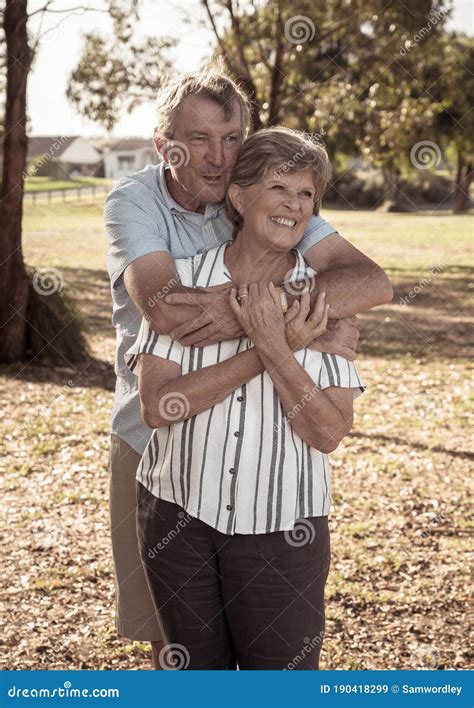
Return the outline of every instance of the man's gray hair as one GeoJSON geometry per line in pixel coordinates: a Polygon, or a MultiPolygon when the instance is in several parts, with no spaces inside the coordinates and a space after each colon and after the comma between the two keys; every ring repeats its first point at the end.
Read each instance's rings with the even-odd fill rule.
{"type": "Polygon", "coordinates": [[[222,63],[214,62],[197,72],[189,73],[172,79],[162,87],[158,96],[156,132],[169,139],[173,139],[174,125],[175,116],[184,99],[190,95],[196,95],[214,101],[223,109],[226,121],[231,118],[237,105],[240,111],[242,128],[242,137],[246,136],[250,120],[250,101],[245,92],[226,73],[222,63]]]}

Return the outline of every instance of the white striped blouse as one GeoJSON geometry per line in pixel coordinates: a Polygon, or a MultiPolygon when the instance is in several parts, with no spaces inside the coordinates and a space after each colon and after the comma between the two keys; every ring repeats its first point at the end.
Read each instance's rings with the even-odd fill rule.
{"type": "MultiPolygon", "coordinates": [[[[271,377],[265,371],[209,409],[184,421],[154,430],[137,471],[137,480],[155,496],[183,507],[188,513],[225,534],[256,534],[293,529],[297,520],[306,517],[328,515],[331,505],[330,466],[328,456],[305,443],[291,426],[291,412],[286,418],[271,377]]],[[[139,353],[148,353],[179,363],[183,374],[219,363],[254,345],[247,336],[204,347],[185,347],[168,336],[155,334],[144,318],[137,339],[125,356],[128,366],[137,374],[139,353]]],[[[319,388],[337,387],[354,388],[354,398],[366,388],[353,363],[341,357],[304,349],[294,354],[319,388]]],[[[183,285],[205,287],[230,281],[231,277],[224,262],[225,243],[219,247],[189,259],[176,260],[176,266],[183,285]]],[[[170,421],[181,416],[188,405],[184,395],[169,393],[161,402],[170,421]]],[[[288,283],[316,275],[296,250],[297,261],[288,283]]],[[[300,410],[311,395],[309,390],[301,400],[300,410]]]]}

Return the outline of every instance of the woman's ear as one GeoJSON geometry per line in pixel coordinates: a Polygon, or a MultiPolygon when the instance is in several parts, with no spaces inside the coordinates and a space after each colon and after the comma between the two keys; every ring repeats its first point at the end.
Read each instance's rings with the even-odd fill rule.
{"type": "Polygon", "coordinates": [[[242,206],[242,191],[240,186],[234,183],[230,183],[227,194],[232,204],[238,213],[242,214],[243,209],[242,206]]]}

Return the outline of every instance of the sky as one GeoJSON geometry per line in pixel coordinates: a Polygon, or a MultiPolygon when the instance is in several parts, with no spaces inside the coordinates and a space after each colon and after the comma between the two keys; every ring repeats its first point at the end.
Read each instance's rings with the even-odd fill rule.
{"type": "MultiPolygon", "coordinates": [[[[81,135],[86,137],[103,136],[107,133],[101,126],[79,115],[66,97],[66,89],[69,75],[78,62],[83,44],[83,34],[93,30],[106,34],[110,32],[111,27],[110,18],[103,12],[81,12],[73,9],[81,5],[95,8],[104,6],[102,0],[56,0],[51,7],[69,11],[59,14],[45,13],[40,27],[40,14],[31,18],[29,25],[34,35],[41,35],[39,52],[29,79],[28,94],[28,113],[30,121],[30,135],[81,135]]],[[[204,16],[199,0],[142,0],[140,21],[136,28],[136,36],[152,35],[176,37],[179,41],[176,50],[170,55],[177,71],[188,71],[198,68],[211,53],[213,46],[213,36],[210,30],[199,26],[198,20],[204,16]]],[[[118,137],[128,136],[147,137],[151,134],[154,123],[154,106],[150,103],[139,107],[129,114],[121,116],[111,135],[118,137]]],[[[474,34],[474,0],[454,0],[454,11],[447,28],[474,34]]],[[[29,0],[28,9],[30,14],[44,5],[44,0],[29,0]]]]}

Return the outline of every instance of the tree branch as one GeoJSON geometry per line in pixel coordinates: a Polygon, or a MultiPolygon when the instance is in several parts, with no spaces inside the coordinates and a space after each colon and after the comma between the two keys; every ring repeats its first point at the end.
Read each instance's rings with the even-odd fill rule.
{"type": "Polygon", "coordinates": [[[44,7],[37,10],[28,15],[28,19],[39,13],[44,12],[48,12],[58,14],[65,14],[63,13],[73,14],[78,11],[89,12],[97,12],[104,13],[108,14],[109,10],[105,9],[94,8],[86,6],[79,6],[66,9],[48,9],[51,4],[55,0],[49,0],[44,7]]]}
{"type": "Polygon", "coordinates": [[[225,52],[222,40],[218,32],[217,27],[215,23],[214,17],[211,12],[208,0],[201,0],[203,6],[205,7],[210,23],[219,47],[224,54],[225,52]]]}

